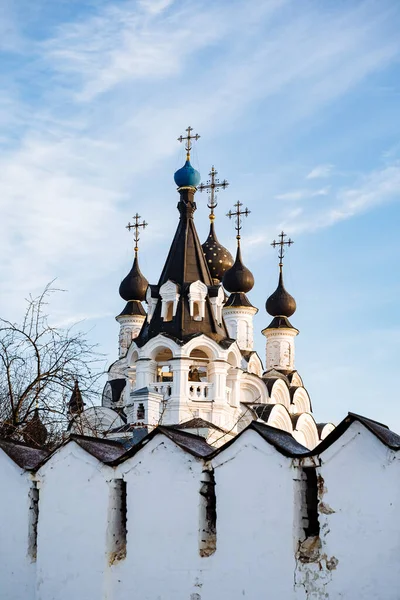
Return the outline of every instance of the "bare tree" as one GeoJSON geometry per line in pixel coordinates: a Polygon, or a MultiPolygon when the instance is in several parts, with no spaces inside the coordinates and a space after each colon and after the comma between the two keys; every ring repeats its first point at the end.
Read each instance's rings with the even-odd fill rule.
{"type": "Polygon", "coordinates": [[[46,311],[49,298],[57,290],[51,282],[38,297],[28,299],[26,311],[22,323],[16,323],[0,318],[0,435],[43,444],[44,436],[50,445],[60,438],[68,423],[68,402],[77,379],[87,404],[98,398],[99,391],[98,384],[102,374],[100,370],[100,356],[95,346],[87,341],[86,334],[78,330],[76,325],[66,328],[50,326],[46,311]]]}

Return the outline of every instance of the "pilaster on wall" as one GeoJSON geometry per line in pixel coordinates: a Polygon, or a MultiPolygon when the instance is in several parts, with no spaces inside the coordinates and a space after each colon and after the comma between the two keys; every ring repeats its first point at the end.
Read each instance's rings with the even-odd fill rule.
{"type": "Polygon", "coordinates": [[[120,325],[119,340],[119,358],[125,356],[128,350],[133,339],[135,339],[139,334],[143,324],[146,318],[144,315],[120,315],[116,317],[116,319],[120,325]]]}
{"type": "Polygon", "coordinates": [[[295,348],[294,339],[298,333],[298,330],[294,328],[265,328],[262,333],[267,338],[266,349],[266,370],[272,369],[285,370],[294,370],[295,348]]]}
{"type": "Polygon", "coordinates": [[[157,368],[157,364],[154,360],[143,358],[136,361],[136,381],[135,390],[140,389],[146,387],[155,382],[156,378],[157,368]]]}
{"type": "Polygon", "coordinates": [[[241,350],[252,351],[254,346],[254,335],[253,316],[257,313],[257,309],[253,307],[224,307],[223,312],[224,320],[228,329],[229,336],[237,341],[238,345],[241,350]]]}

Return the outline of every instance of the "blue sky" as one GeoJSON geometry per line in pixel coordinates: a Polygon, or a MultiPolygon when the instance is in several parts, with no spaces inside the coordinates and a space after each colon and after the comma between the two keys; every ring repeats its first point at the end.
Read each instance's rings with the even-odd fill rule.
{"type": "MultiPolygon", "coordinates": [[[[277,282],[277,256],[269,244],[283,227],[296,241],[287,256],[285,280],[299,307],[291,322],[301,330],[296,342],[296,365],[311,396],[316,420],[338,422],[350,410],[381,420],[400,432],[400,400],[397,383],[400,343],[399,298],[400,150],[400,5],[396,2],[261,0],[256,2],[183,0],[100,1],[68,0],[12,3],[0,0],[0,193],[2,212],[0,235],[2,293],[0,305],[1,315],[15,320],[21,313],[26,295],[39,292],[51,279],[68,291],[52,301],[52,321],[65,325],[80,320],[110,361],[116,359],[118,327],[114,319],[124,304],[118,295],[118,284],[129,270],[132,257],[132,239],[124,227],[137,210],[150,224],[141,238],[141,270],[152,283],[158,280],[178,219],[173,174],[185,157],[176,139],[190,123],[201,136],[192,159],[205,181],[212,163],[231,186],[220,194],[216,225],[220,241],[234,251],[234,229],[224,215],[238,199],[252,210],[243,230],[243,257],[257,281],[250,300],[260,309],[255,322],[257,351],[264,358],[264,338],[259,331],[270,322],[263,305],[277,282]]],[[[202,242],[208,231],[206,196],[198,194],[197,226],[202,242]]]]}

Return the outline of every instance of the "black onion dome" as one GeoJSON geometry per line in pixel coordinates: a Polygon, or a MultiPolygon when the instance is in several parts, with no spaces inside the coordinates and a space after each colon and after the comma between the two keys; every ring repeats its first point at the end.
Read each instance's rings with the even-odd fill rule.
{"type": "Polygon", "coordinates": [[[242,261],[240,245],[237,249],[236,259],[232,267],[226,271],[223,277],[223,285],[225,289],[232,293],[242,292],[247,293],[254,287],[254,277],[250,270],[245,267],[242,261]]]}
{"type": "Polygon", "coordinates": [[[147,280],[140,271],[137,255],[135,257],[132,268],[128,274],[120,284],[119,291],[120,296],[127,302],[131,300],[144,301],[146,296],[146,291],[149,284],[147,280]]]}
{"type": "Polygon", "coordinates": [[[295,300],[287,291],[284,286],[283,281],[283,276],[281,271],[280,273],[278,286],[274,293],[267,299],[266,304],[266,309],[269,314],[274,317],[280,316],[289,317],[295,313],[296,309],[296,304],[295,300]]]}
{"type": "Polygon", "coordinates": [[[214,222],[212,221],[210,225],[210,230],[206,241],[202,245],[203,252],[212,278],[221,281],[225,273],[233,264],[233,258],[230,252],[220,244],[216,235],[214,227],[214,222]]]}

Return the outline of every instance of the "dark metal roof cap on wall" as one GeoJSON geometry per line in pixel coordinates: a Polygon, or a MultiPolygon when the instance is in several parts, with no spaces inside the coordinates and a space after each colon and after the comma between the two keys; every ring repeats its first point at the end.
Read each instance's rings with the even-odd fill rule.
{"type": "Polygon", "coordinates": [[[13,440],[5,439],[0,439],[0,447],[9,457],[12,460],[21,468],[29,471],[33,470],[49,455],[49,451],[30,446],[21,442],[17,442],[13,440]]]}

